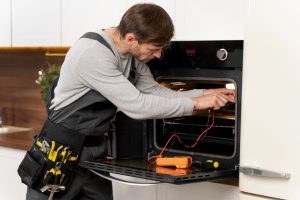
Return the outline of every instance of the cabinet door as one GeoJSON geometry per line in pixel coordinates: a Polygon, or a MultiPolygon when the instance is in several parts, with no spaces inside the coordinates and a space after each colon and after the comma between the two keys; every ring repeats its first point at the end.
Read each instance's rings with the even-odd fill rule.
{"type": "MultiPolygon", "coordinates": [[[[139,199],[148,200],[157,200],[157,185],[150,185],[144,186],[130,185],[125,183],[121,183],[113,181],[113,194],[114,200],[141,200],[139,199]]],[[[110,175],[121,180],[136,183],[148,183],[148,180],[144,179],[115,174],[110,175]]]]}
{"type": "Polygon", "coordinates": [[[19,0],[12,0],[12,46],[61,46],[61,39],[60,4],[60,0],[25,0],[27,1],[19,0]]]}
{"type": "MultiPolygon", "coordinates": [[[[156,4],[160,6],[165,9],[167,13],[168,13],[173,21],[173,22],[175,26],[175,0],[170,0],[166,1],[162,0],[152,0],[150,3],[156,4]]],[[[126,10],[127,9],[135,4],[140,3],[149,3],[149,1],[133,0],[127,0],[126,6],[126,10]]],[[[176,31],[176,26],[175,29],[176,31]]]]}
{"type": "Polygon", "coordinates": [[[242,40],[244,37],[244,22],[246,13],[247,3],[248,0],[228,0],[224,1],[214,0],[206,1],[208,0],[186,0],[184,1],[180,0],[176,0],[176,40],[242,40]]]}
{"type": "Polygon", "coordinates": [[[25,184],[21,183],[21,180],[17,172],[18,167],[22,160],[25,154],[25,151],[2,147],[0,145],[0,164],[1,162],[0,169],[0,189],[1,199],[6,200],[16,200],[25,199],[26,194],[26,190],[27,188],[25,184]]]}
{"type": "Polygon", "coordinates": [[[11,46],[11,0],[1,0],[0,3],[0,41],[0,46],[11,46]]]}
{"type": "Polygon", "coordinates": [[[95,31],[113,26],[117,26],[125,10],[125,1],[113,0],[108,1],[104,0],[62,0],[62,46],[69,46],[71,45],[86,32],[95,31]]]}
{"type": "Polygon", "coordinates": [[[182,200],[186,199],[191,200],[238,200],[239,189],[235,186],[206,182],[197,183],[192,183],[183,185],[163,184],[158,184],[157,189],[157,200],[182,200]]]}
{"type": "Polygon", "coordinates": [[[295,0],[279,1],[267,0],[263,1],[259,0],[251,0],[247,20],[247,25],[244,46],[243,91],[242,98],[240,171],[244,169],[240,175],[240,190],[244,192],[275,198],[294,200],[295,199],[300,199],[300,173],[299,166],[300,162],[299,157],[300,148],[299,119],[300,108],[299,104],[300,100],[300,81],[299,77],[300,71],[300,63],[298,51],[300,44],[299,36],[300,34],[300,22],[299,1],[295,0]]]}

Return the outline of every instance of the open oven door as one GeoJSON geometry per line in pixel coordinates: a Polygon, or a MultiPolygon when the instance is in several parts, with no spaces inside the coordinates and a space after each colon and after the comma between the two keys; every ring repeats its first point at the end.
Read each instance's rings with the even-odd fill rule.
{"type": "MultiPolygon", "coordinates": [[[[85,162],[81,163],[81,166],[89,169],[97,175],[110,180],[124,183],[126,181],[120,179],[113,176],[108,175],[107,172],[117,174],[140,178],[148,180],[152,180],[156,182],[138,183],[143,185],[145,184],[149,185],[159,183],[165,183],[180,184],[196,182],[212,180],[218,180],[230,177],[230,178],[238,176],[238,171],[235,169],[220,169],[216,170],[212,169],[204,169],[200,167],[192,167],[188,169],[179,169],[171,167],[167,167],[151,166],[147,169],[149,166],[147,159],[124,160],[120,159],[106,159],[92,162],[85,162]]],[[[137,183],[130,183],[126,182],[126,184],[130,184],[137,185],[137,183]]]]}

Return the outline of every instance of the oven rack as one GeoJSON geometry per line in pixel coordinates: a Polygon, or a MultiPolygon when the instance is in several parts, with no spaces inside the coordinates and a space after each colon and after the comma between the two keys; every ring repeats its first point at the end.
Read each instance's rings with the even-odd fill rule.
{"type": "MultiPolygon", "coordinates": [[[[208,127],[211,125],[203,124],[196,124],[186,123],[174,122],[170,122],[163,120],[163,124],[166,125],[171,125],[186,126],[193,127],[191,126],[200,127],[208,127]]],[[[212,127],[219,128],[224,128],[233,129],[236,127],[233,125],[215,125],[212,127]]]]}

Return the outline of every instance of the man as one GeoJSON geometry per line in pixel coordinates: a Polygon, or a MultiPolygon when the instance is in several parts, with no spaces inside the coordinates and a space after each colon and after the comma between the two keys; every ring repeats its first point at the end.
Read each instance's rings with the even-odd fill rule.
{"type": "MultiPolygon", "coordinates": [[[[165,118],[192,115],[193,110],[210,109],[208,108],[218,109],[230,102],[236,101],[234,91],[223,88],[218,89],[196,90],[181,92],[172,91],[159,85],[153,78],[146,62],[156,58],[161,58],[163,50],[169,46],[174,30],[172,21],[168,14],[159,6],[152,4],[137,4],[128,9],[122,18],[118,26],[85,35],[77,41],[67,54],[61,69],[61,73],[55,89],[49,97],[48,106],[49,119],[40,133],[46,132],[50,134],[57,131],[62,136],[70,130],[77,134],[86,136],[80,151],[80,160],[90,160],[105,157],[107,149],[105,140],[103,136],[108,129],[111,120],[118,109],[130,117],[136,119],[165,118]],[[62,128],[55,128],[57,124],[62,128]]],[[[61,199],[92,199],[105,200],[112,199],[112,186],[110,181],[103,179],[80,167],[76,167],[75,175],[66,191],[61,192],[61,199]]],[[[46,199],[49,197],[36,189],[28,188],[27,200],[46,199]]],[[[55,194],[54,199],[60,195],[55,194]]]]}

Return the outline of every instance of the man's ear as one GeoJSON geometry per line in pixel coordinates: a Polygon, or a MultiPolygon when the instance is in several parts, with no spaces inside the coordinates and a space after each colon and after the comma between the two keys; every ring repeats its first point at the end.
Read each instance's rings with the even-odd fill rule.
{"type": "Polygon", "coordinates": [[[132,33],[127,33],[125,36],[125,40],[129,43],[131,43],[137,40],[136,39],[136,38],[134,34],[132,33]]]}

